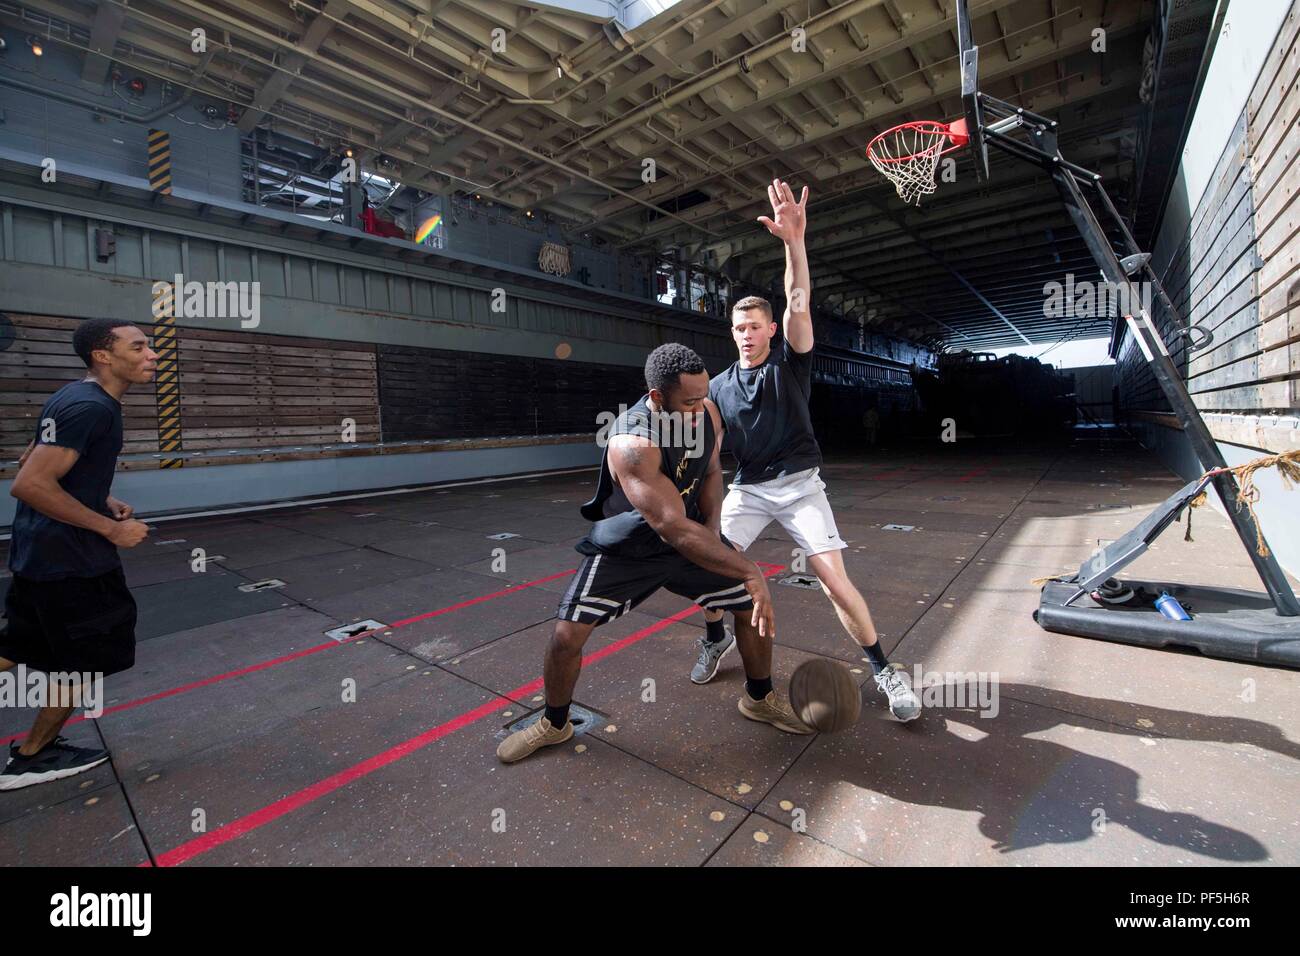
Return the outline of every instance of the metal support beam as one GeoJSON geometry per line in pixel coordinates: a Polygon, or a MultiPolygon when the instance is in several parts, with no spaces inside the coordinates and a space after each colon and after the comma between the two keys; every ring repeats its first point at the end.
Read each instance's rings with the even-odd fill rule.
{"type": "Polygon", "coordinates": [[[97,9],[90,34],[89,47],[96,52],[86,54],[81,77],[83,81],[99,85],[104,83],[107,78],[114,49],[126,12],[123,8],[102,2],[97,9]]]}
{"type": "Polygon", "coordinates": [[[298,72],[306,63],[310,55],[316,53],[334,26],[334,17],[342,16],[348,6],[343,0],[328,0],[324,7],[307,28],[297,46],[300,51],[287,54],[284,61],[286,69],[293,72],[275,72],[256,94],[252,104],[241,117],[237,125],[238,130],[245,134],[253,130],[265,115],[265,110],[274,106],[289,87],[293,79],[292,73],[298,72]]]}

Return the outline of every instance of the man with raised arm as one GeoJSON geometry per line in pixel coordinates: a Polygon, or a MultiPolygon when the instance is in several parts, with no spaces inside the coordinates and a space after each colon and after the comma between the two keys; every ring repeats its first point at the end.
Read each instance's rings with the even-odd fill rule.
{"type": "MultiPolygon", "coordinates": [[[[866,600],[848,577],[840,551],[847,546],[839,536],[819,472],[821,456],[809,415],[814,334],[810,311],[811,281],[805,245],[807,186],[797,202],[788,183],[776,179],[767,189],[773,215],[757,218],[784,245],[786,309],[782,319],[782,338],[773,345],[777,330],[770,302],[752,295],[732,306],[731,329],[739,360],[711,381],[709,393],[720,412],[739,466],[722,507],[721,531],[740,550],[748,549],[772,520],[778,521],[801,549],[851,639],[872,668],[877,688],[887,697],[892,716],[904,722],[920,715],[920,701],[884,657],[866,600]]],[[[725,629],[720,614],[706,613],[707,630],[690,680],[703,684],[715,677],[722,657],[734,647],[735,637],[725,629]]]]}

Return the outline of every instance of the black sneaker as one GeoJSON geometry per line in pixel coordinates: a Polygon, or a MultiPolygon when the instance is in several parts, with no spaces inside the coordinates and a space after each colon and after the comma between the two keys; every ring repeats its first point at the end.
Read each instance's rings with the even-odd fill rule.
{"type": "Polygon", "coordinates": [[[60,736],[33,755],[26,756],[19,754],[19,743],[11,744],[8,763],[0,774],[0,791],[14,790],[75,775],[102,764],[109,759],[109,752],[101,748],[87,748],[71,746],[60,736]]]}

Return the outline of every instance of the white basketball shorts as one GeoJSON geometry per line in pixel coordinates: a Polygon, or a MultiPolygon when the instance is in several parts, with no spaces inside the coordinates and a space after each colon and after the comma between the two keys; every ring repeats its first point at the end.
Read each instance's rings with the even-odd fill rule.
{"type": "Polygon", "coordinates": [[[722,506],[721,517],[721,532],[741,550],[747,549],[773,520],[779,522],[806,556],[847,547],[839,533],[817,467],[775,479],[755,484],[731,484],[722,506]]]}

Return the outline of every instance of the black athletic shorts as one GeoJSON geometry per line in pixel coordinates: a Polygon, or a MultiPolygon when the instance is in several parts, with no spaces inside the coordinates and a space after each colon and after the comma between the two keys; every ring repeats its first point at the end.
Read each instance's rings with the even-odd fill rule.
{"type": "Polygon", "coordinates": [[[14,574],[4,603],[7,624],[0,634],[0,657],[45,672],[90,672],[108,675],[134,666],[137,607],[120,567],[95,577],[36,581],[14,574]]]}
{"type": "Polygon", "coordinates": [[[702,568],[673,550],[663,555],[636,558],[605,554],[588,555],[560,603],[556,618],[598,626],[613,620],[640,604],[661,587],[689,599],[707,610],[743,611],[752,609],[753,603],[742,582],[702,568]]]}

